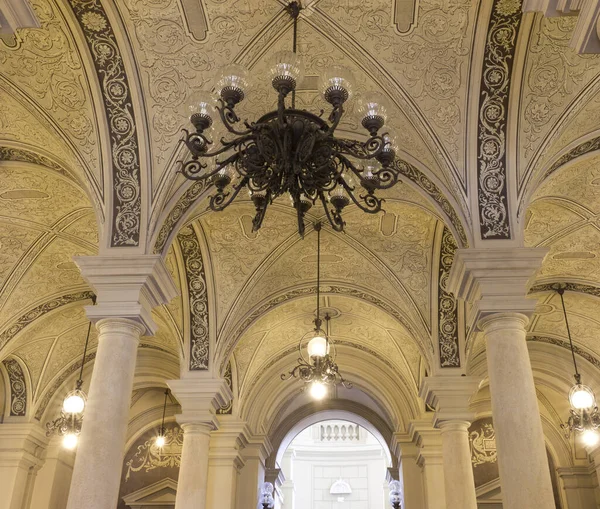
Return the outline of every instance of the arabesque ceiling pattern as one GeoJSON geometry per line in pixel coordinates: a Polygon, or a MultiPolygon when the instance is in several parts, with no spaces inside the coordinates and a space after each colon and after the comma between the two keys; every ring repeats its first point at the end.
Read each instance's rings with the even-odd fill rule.
{"type": "MultiPolygon", "coordinates": [[[[83,309],[92,295],[71,258],[76,255],[92,255],[125,246],[163,255],[182,295],[153,313],[160,332],[141,344],[203,370],[230,371],[238,391],[246,395],[265,372],[291,360],[300,335],[308,331],[315,308],[316,235],[309,229],[303,240],[296,233],[294,211],[283,198],[271,207],[260,232],[251,232],[252,204],[243,198],[221,214],[205,212],[207,190],[203,182],[192,185],[176,173],[178,161],[185,157],[180,141],[187,119],[187,103],[196,91],[211,89],[219,69],[232,61],[248,66],[256,77],[266,75],[272,54],[291,47],[291,21],[278,0],[152,0],[31,0],[42,28],[21,30],[0,40],[0,361],[12,359],[21,366],[28,388],[28,411],[41,418],[54,393],[77,372],[87,325],[83,309]]],[[[419,0],[406,12],[398,0],[308,0],[300,16],[298,50],[306,64],[306,78],[297,92],[298,106],[317,112],[326,107],[318,91],[318,76],[335,62],[349,67],[355,77],[355,98],[372,89],[384,93],[390,104],[390,124],[399,133],[401,184],[386,192],[385,214],[368,216],[349,206],[346,234],[323,230],[323,304],[341,314],[333,323],[342,350],[395,373],[416,398],[421,375],[434,366],[464,369],[459,350],[458,307],[444,286],[455,248],[485,245],[487,239],[506,239],[529,246],[547,246],[550,250],[532,293],[541,301],[531,328],[531,337],[564,346],[565,337],[555,296],[539,289],[558,280],[573,283],[566,302],[573,311],[573,336],[581,355],[599,360],[600,352],[594,341],[600,327],[594,311],[600,285],[600,177],[596,171],[600,139],[596,123],[600,99],[600,63],[595,55],[579,55],[569,47],[577,17],[546,18],[534,13],[521,14],[520,0],[419,0]],[[414,20],[397,17],[414,9],[414,20]]],[[[241,104],[241,117],[254,119],[276,103],[269,82],[257,79],[247,101],[241,104]]],[[[345,137],[361,137],[354,101],[349,103],[340,131],[345,137]]],[[[472,356],[481,351],[481,341],[471,337],[467,346],[472,356]]],[[[94,335],[86,362],[92,361],[96,347],[94,335]]],[[[308,222],[321,219],[314,208],[308,222]]]]}

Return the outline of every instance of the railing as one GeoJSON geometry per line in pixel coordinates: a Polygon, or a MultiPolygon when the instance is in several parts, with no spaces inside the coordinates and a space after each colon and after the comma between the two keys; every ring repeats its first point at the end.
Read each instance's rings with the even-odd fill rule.
{"type": "Polygon", "coordinates": [[[349,424],[331,425],[332,424],[321,425],[320,428],[319,437],[321,442],[348,441],[358,441],[360,438],[359,426],[354,424],[348,423],[349,424]]]}

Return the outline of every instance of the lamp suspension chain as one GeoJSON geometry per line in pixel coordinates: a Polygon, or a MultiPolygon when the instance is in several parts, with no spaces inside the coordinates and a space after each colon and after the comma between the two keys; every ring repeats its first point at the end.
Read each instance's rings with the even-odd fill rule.
{"type": "Polygon", "coordinates": [[[163,411],[161,425],[161,435],[164,436],[164,432],[165,432],[164,426],[166,410],[167,402],[167,398],[169,394],[169,390],[168,387],[165,391],[165,395],[163,407],[163,411]]]}
{"type": "MultiPolygon", "coordinates": [[[[85,360],[89,343],[90,336],[92,323],[90,319],[88,326],[86,341],[85,342],[80,371],[78,379],[76,383],[76,387],[79,391],[83,384],[83,371],[85,363],[85,360]]],[[[94,294],[91,298],[92,302],[92,306],[96,304],[96,297],[94,294]]]]}
{"type": "Polygon", "coordinates": [[[581,382],[581,376],[578,371],[575,353],[574,352],[574,346],[572,340],[566,309],[564,299],[564,288],[560,288],[556,291],[559,293],[567,331],[567,333],[569,340],[575,372],[574,378],[579,385],[581,382]]]}
{"type": "Polygon", "coordinates": [[[315,229],[317,232],[317,292],[316,290],[317,298],[316,317],[315,321],[316,329],[318,329],[321,327],[320,310],[320,264],[321,242],[321,223],[317,222],[315,225],[315,229]]]}

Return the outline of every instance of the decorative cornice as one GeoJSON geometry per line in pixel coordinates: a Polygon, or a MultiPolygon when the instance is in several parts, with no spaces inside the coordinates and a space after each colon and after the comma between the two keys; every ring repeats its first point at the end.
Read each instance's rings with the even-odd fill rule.
{"type": "MultiPolygon", "coordinates": [[[[570,344],[566,341],[560,339],[547,336],[529,335],[526,337],[527,341],[544,343],[554,345],[565,349],[570,352],[570,344]]],[[[600,360],[581,348],[573,344],[573,349],[575,353],[584,359],[589,362],[598,369],[600,369],[600,360]]]]}
{"type": "Polygon", "coordinates": [[[22,417],[26,415],[27,411],[27,385],[24,371],[19,362],[14,358],[10,358],[3,361],[4,366],[7,371],[10,385],[10,408],[9,415],[12,417],[22,417]]]}
{"type": "Polygon", "coordinates": [[[77,182],[69,172],[59,164],[49,158],[31,151],[12,147],[0,146],[0,161],[12,161],[30,163],[50,169],[64,177],[74,182],[77,182]]]}
{"type": "MultiPolygon", "coordinates": [[[[600,297],[600,287],[585,284],[569,282],[564,282],[560,282],[564,287],[565,291],[580,293],[596,297],[600,297]]],[[[554,286],[559,282],[553,282],[551,283],[543,283],[532,286],[529,292],[530,294],[546,292],[555,292],[554,286]]]]}
{"type": "Polygon", "coordinates": [[[91,291],[83,291],[54,298],[33,308],[21,316],[8,328],[3,331],[0,335],[0,350],[14,337],[26,327],[33,322],[45,314],[67,304],[80,301],[92,299],[93,293],[91,291]]]}
{"type": "Polygon", "coordinates": [[[458,314],[456,298],[446,290],[449,273],[451,268],[455,252],[457,248],[456,243],[449,229],[444,226],[440,250],[438,284],[438,337],[440,364],[441,368],[452,367],[460,367],[461,363],[459,348],[458,325],[458,314]]]}
{"type": "Polygon", "coordinates": [[[507,137],[507,120],[511,77],[514,54],[522,16],[520,1],[494,0],[488,30],[483,64],[479,110],[477,166],[478,176],[478,201],[480,220],[480,232],[482,239],[511,239],[510,222],[507,200],[507,176],[506,159],[507,137]]]}
{"type": "Polygon", "coordinates": [[[189,368],[192,371],[209,369],[210,352],[209,329],[209,309],[205,270],[199,241],[193,227],[187,225],[179,233],[177,238],[181,248],[186,278],[189,302],[189,368]]]}
{"type": "Polygon", "coordinates": [[[141,211],[141,177],[139,145],[129,82],[113,26],[99,0],[68,0],[88,44],[88,48],[94,64],[103,99],[107,126],[110,131],[110,152],[112,156],[113,203],[111,247],[138,246],[140,239],[141,211]]]}

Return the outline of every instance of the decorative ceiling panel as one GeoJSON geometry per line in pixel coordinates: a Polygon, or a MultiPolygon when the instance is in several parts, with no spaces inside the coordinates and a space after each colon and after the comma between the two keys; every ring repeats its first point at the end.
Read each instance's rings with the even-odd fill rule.
{"type": "MultiPolygon", "coordinates": [[[[43,110],[63,131],[93,172],[97,185],[102,186],[102,166],[99,162],[99,149],[98,136],[91,98],[84,67],[72,35],[57,5],[52,0],[32,0],[31,3],[42,29],[26,29],[19,31],[16,47],[10,47],[0,41],[0,74],[16,86],[43,110]]],[[[37,143],[36,139],[30,137],[28,141],[33,145],[37,143]]]]}

